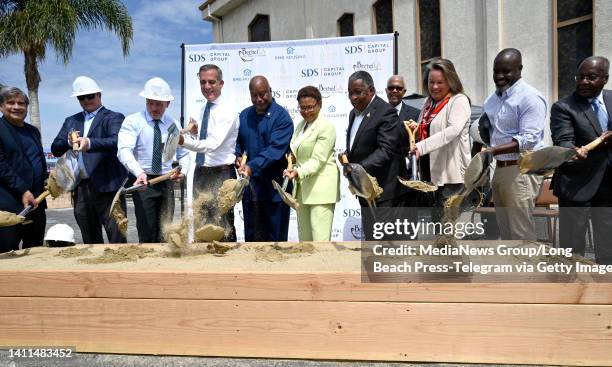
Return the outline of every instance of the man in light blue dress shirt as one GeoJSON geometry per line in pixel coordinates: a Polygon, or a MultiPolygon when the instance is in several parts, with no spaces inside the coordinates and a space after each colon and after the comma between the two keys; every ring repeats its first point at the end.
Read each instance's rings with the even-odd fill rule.
{"type": "MultiPolygon", "coordinates": [[[[132,185],[147,184],[149,180],[169,172],[172,168],[172,160],[164,162],[162,156],[163,143],[167,138],[169,128],[173,125],[180,128],[177,121],[165,112],[173,98],[169,85],[162,79],[157,77],[148,80],[140,96],[146,98],[146,110],[126,117],[121,127],[118,138],[118,157],[121,162],[136,179],[132,185]]],[[[164,225],[172,221],[174,212],[174,181],[182,178],[183,174],[173,174],[170,179],[147,187],[142,191],[133,193],[139,243],[158,243],[163,241],[162,229],[164,225]]],[[[189,158],[187,152],[180,148],[176,152],[183,169],[187,171],[189,158]]]]}
{"type": "Polygon", "coordinates": [[[496,216],[502,240],[516,239],[536,240],[535,225],[531,216],[542,181],[542,176],[520,174],[518,164],[519,152],[541,149],[544,145],[544,133],[547,109],[546,101],[540,92],[521,79],[522,63],[521,53],[517,49],[508,48],[499,52],[494,61],[493,77],[497,90],[485,100],[484,109],[491,122],[490,137],[491,146],[488,150],[492,151],[497,161],[492,183],[493,200],[496,208],[496,216]]]}

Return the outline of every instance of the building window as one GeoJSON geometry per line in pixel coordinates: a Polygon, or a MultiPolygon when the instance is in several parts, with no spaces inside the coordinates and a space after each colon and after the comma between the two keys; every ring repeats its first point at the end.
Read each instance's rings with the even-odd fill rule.
{"type": "Polygon", "coordinates": [[[270,29],[269,16],[267,15],[258,14],[248,26],[249,32],[249,41],[252,42],[271,41],[270,33],[270,29]]]}
{"type": "Polygon", "coordinates": [[[556,74],[555,79],[556,88],[555,89],[556,94],[555,99],[571,94],[575,89],[575,82],[573,77],[580,62],[593,54],[593,4],[592,0],[556,0],[554,9],[556,30],[555,39],[556,52],[554,52],[555,57],[554,61],[556,74]]]}
{"type": "Polygon", "coordinates": [[[338,26],[338,32],[340,37],[350,36],[354,36],[354,15],[349,13],[345,13],[337,20],[338,26]]]}
{"type": "Polygon", "coordinates": [[[393,33],[393,19],[392,0],[380,0],[373,4],[375,18],[376,32],[378,34],[393,33]]]}
{"type": "Polygon", "coordinates": [[[419,56],[421,75],[422,76],[426,65],[433,59],[441,57],[441,43],[440,20],[440,7],[439,0],[417,0],[418,12],[418,20],[419,46],[420,52],[419,56]]]}

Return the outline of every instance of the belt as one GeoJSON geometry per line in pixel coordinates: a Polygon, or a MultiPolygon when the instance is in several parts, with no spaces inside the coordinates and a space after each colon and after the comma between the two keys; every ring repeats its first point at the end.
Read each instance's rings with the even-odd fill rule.
{"type": "Polygon", "coordinates": [[[518,160],[512,160],[502,161],[498,160],[496,163],[497,168],[502,167],[506,167],[511,166],[518,165],[518,160]]]}
{"type": "Polygon", "coordinates": [[[235,169],[233,165],[222,165],[218,166],[214,166],[210,167],[204,166],[200,166],[196,167],[196,170],[212,172],[214,172],[231,171],[235,169]]]}

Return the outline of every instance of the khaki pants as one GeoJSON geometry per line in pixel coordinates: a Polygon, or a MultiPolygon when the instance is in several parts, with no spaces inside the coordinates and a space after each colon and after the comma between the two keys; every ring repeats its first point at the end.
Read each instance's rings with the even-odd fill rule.
{"type": "Polygon", "coordinates": [[[297,210],[297,216],[299,240],[302,241],[330,241],[331,236],[331,232],[334,214],[335,203],[330,204],[319,204],[315,205],[301,204],[297,210]]]}
{"type": "Polygon", "coordinates": [[[541,185],[543,181],[542,176],[521,174],[518,165],[503,167],[496,167],[492,182],[492,186],[493,198],[496,210],[496,216],[502,240],[536,240],[535,224],[532,215],[536,199],[539,194],[541,185]]]}

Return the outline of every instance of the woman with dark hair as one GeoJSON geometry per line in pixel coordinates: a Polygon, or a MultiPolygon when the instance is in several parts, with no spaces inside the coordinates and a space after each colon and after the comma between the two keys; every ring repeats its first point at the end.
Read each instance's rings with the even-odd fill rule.
{"type": "MultiPolygon", "coordinates": [[[[434,206],[441,207],[448,198],[460,190],[464,181],[464,173],[470,161],[469,120],[471,113],[470,100],[464,93],[462,84],[452,62],[446,59],[440,58],[432,61],[428,64],[423,75],[423,89],[428,97],[420,113],[417,134],[418,141],[415,146],[411,147],[411,153],[416,154],[420,162],[421,176],[422,180],[429,181],[438,186],[438,190],[434,193],[434,206]]],[[[438,220],[440,213],[436,212],[433,220],[438,220]]]]}
{"type": "Polygon", "coordinates": [[[292,170],[285,170],[284,175],[295,180],[294,190],[293,194],[299,204],[297,211],[299,241],[330,241],[335,204],[340,199],[339,182],[339,171],[334,158],[336,135],[336,127],[319,114],[322,106],[322,99],[320,91],[316,87],[307,86],[299,90],[297,97],[300,113],[304,119],[295,127],[290,146],[297,162],[292,170]]]}

